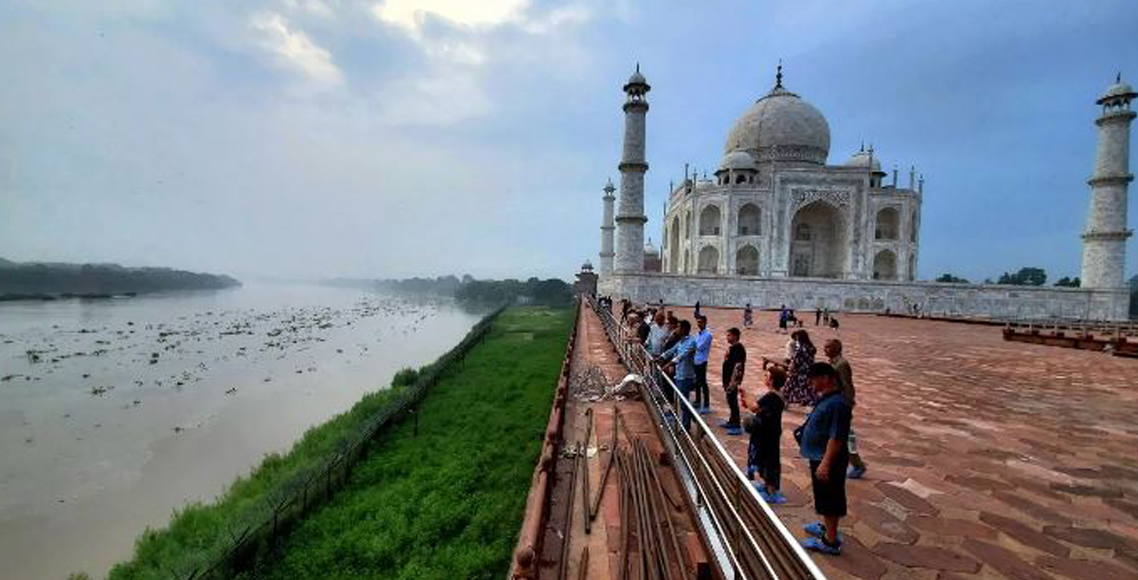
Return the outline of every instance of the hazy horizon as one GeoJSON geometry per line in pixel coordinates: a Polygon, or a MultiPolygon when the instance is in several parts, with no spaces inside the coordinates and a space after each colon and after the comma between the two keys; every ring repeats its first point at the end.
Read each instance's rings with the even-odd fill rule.
{"type": "MultiPolygon", "coordinates": [[[[112,262],[127,266],[160,266],[257,278],[373,278],[472,274],[479,278],[570,277],[585,258],[597,263],[602,185],[616,179],[622,126],[620,87],[638,61],[652,86],[648,118],[647,235],[659,244],[660,215],[669,182],[681,180],[685,161],[701,172],[715,170],[730,124],[773,84],[774,66],[783,59],[786,86],[822,110],[832,130],[829,164],[842,164],[862,143],[873,144],[887,172],[897,165],[905,184],[910,164],[926,176],[919,276],[929,280],[946,271],[977,281],[1025,266],[1044,267],[1050,280],[1078,275],[1096,134],[1097,98],[1121,70],[1124,80],[1138,82],[1138,12],[1125,0],[1079,3],[1035,1],[933,3],[872,0],[848,6],[813,0],[793,4],[735,2],[705,6],[632,2],[503,0],[469,3],[440,0],[258,0],[246,3],[166,3],[155,0],[61,1],[0,0],[0,255],[14,261],[112,262]]],[[[1138,251],[1130,243],[1126,278],[1138,273],[1138,251]]]]}

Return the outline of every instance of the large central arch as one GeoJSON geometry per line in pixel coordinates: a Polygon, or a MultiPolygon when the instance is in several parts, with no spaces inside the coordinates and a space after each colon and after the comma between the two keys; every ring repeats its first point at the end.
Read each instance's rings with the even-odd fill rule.
{"type": "Polygon", "coordinates": [[[817,200],[801,208],[795,213],[791,225],[790,235],[789,276],[796,277],[842,278],[847,270],[848,240],[848,227],[841,211],[826,201],[817,200]]]}

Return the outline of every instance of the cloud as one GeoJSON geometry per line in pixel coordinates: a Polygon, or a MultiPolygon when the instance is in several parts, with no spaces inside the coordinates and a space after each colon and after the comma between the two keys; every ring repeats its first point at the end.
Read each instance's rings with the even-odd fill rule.
{"type": "Polygon", "coordinates": [[[474,1],[454,0],[386,0],[375,5],[372,10],[375,17],[382,21],[405,29],[417,38],[421,38],[424,21],[429,17],[437,17],[463,27],[491,26],[503,23],[517,17],[522,10],[529,4],[529,0],[478,0],[474,1]]]}
{"type": "Polygon", "coordinates": [[[270,53],[280,66],[302,73],[316,88],[334,88],[343,84],[344,78],[341,71],[334,63],[330,52],[313,41],[301,30],[291,28],[287,20],[281,14],[269,12],[255,14],[251,20],[250,26],[260,34],[260,46],[270,53]]]}

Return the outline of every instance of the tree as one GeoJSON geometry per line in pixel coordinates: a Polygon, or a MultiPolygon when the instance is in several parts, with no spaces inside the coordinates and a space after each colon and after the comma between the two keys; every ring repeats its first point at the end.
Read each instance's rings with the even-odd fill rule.
{"type": "Polygon", "coordinates": [[[1079,277],[1070,278],[1064,277],[1055,282],[1054,286],[1059,287],[1064,287],[1077,288],[1081,286],[1081,281],[1079,277]]]}
{"type": "Polygon", "coordinates": [[[949,273],[943,274],[934,281],[944,283],[963,283],[965,284],[970,283],[968,279],[961,278],[949,273]]]}
{"type": "Polygon", "coordinates": [[[1041,286],[1045,284],[1047,276],[1045,270],[1035,267],[1024,267],[1014,274],[1010,274],[1006,272],[1001,275],[997,284],[1018,285],[1041,286]]]}

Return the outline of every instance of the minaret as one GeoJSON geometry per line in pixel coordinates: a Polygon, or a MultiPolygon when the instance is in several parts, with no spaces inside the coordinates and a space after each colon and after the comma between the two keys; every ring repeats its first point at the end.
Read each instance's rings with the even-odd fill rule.
{"type": "Polygon", "coordinates": [[[644,214],[644,175],[648,168],[645,158],[645,120],[649,106],[644,96],[650,89],[638,66],[623,88],[627,96],[623,109],[625,113],[625,126],[622,158],[618,167],[621,173],[619,208],[615,219],[617,230],[617,247],[615,259],[615,273],[634,273],[643,271],[643,228],[647,218],[644,214]]]}
{"type": "Polygon", "coordinates": [[[603,205],[603,219],[601,229],[600,269],[599,275],[605,279],[613,273],[614,243],[614,205],[615,197],[612,193],[616,190],[610,179],[604,188],[603,205]]]}
{"type": "Polygon", "coordinates": [[[1102,114],[1095,122],[1098,128],[1098,139],[1094,173],[1088,183],[1091,187],[1091,198],[1083,240],[1084,245],[1081,280],[1081,287],[1099,289],[1120,289],[1124,287],[1125,245],[1132,232],[1127,227],[1127,189],[1134,176],[1128,172],[1129,157],[1130,125],[1136,114],[1131,108],[1131,102],[1137,95],[1129,84],[1122,83],[1119,75],[1115,82],[1096,103],[1102,106],[1102,114]]]}

